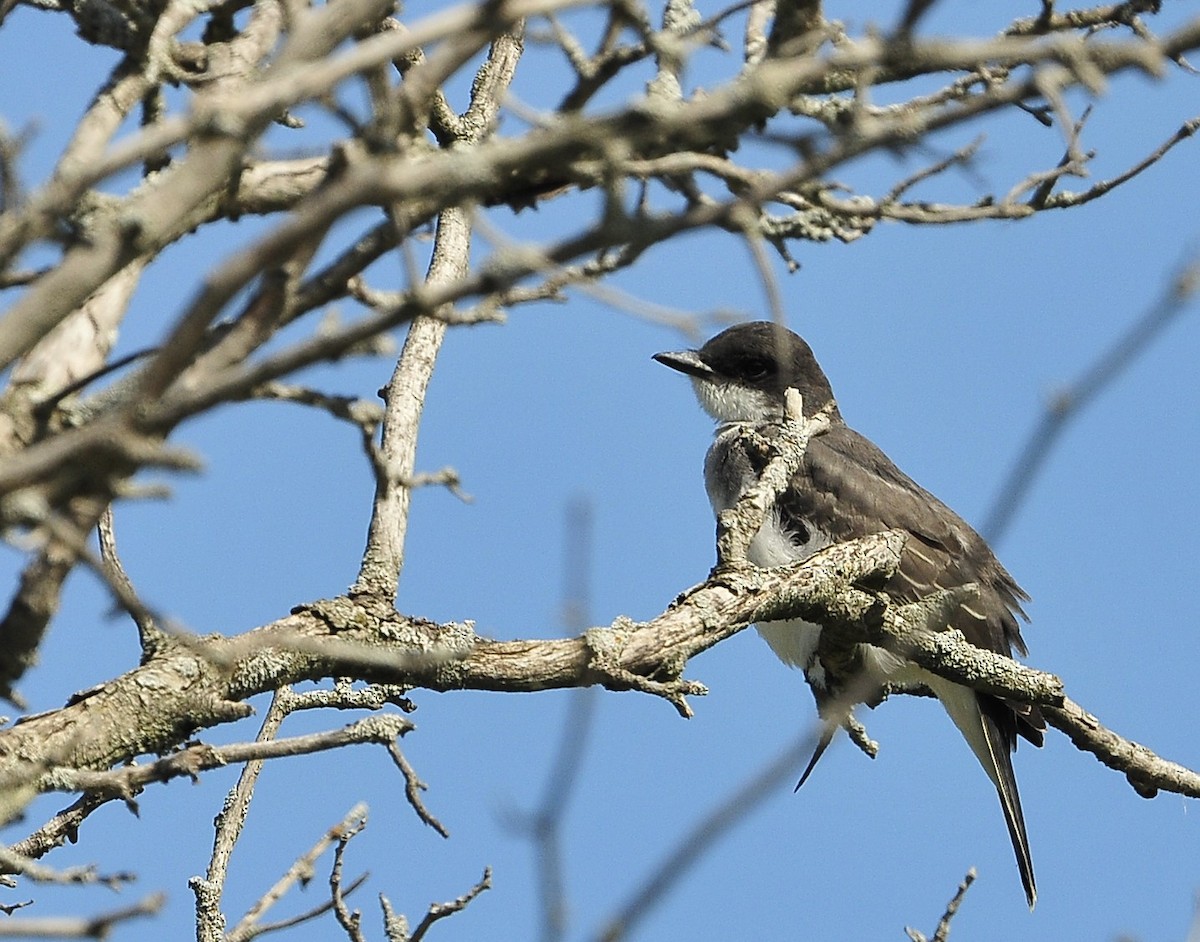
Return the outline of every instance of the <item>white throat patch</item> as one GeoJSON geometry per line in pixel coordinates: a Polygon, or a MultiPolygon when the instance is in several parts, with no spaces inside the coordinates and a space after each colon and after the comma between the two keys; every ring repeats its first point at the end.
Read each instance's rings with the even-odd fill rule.
{"type": "Polygon", "coordinates": [[[693,376],[691,380],[696,395],[704,411],[719,422],[761,422],[779,411],[779,407],[767,393],[734,383],[719,383],[693,376]]]}

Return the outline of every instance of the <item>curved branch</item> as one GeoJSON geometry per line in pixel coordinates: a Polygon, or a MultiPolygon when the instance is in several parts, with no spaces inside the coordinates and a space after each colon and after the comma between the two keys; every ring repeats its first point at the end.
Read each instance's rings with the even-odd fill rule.
{"type": "Polygon", "coordinates": [[[1200,799],[1200,777],[1197,773],[1178,764],[1161,758],[1144,746],[1124,738],[1103,726],[1096,717],[1067,697],[1060,706],[1042,705],[1042,711],[1049,723],[1066,734],[1079,750],[1091,753],[1104,765],[1125,774],[1134,790],[1144,798],[1154,798],[1160,790],[1200,799]]]}
{"type": "Polygon", "coordinates": [[[249,709],[242,700],[285,683],[341,676],[440,690],[531,691],[598,684],[613,690],[636,689],[662,696],[688,716],[685,694],[705,692],[702,686],[679,679],[689,659],[757,621],[799,616],[822,620],[830,630],[897,649],[938,674],[1005,697],[1038,702],[1078,746],[1125,773],[1144,795],[1155,788],[1200,798],[1200,776],[1110,732],[1064,697],[1058,679],[978,649],[951,634],[930,632],[922,626],[938,616],[936,601],[898,608],[855,586],[892,571],[898,563],[904,538],[889,531],[829,548],[802,563],[787,568],[722,567],[651,621],[639,624],[623,619],[571,639],[496,641],[479,638],[468,625],[436,623],[397,614],[387,599],[345,596],[297,608],[290,616],[237,637],[178,640],[145,664],[58,710],[34,717],[0,733],[0,783],[12,816],[18,803],[63,781],[54,769],[103,769],[181,743],[198,729],[245,717],[249,709]]]}

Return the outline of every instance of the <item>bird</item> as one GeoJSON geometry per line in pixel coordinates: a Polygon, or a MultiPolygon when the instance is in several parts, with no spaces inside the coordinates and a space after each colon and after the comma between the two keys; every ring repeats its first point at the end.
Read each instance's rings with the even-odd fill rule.
{"type": "MultiPolygon", "coordinates": [[[[897,571],[882,585],[882,594],[896,604],[912,603],[942,591],[975,587],[957,596],[946,617],[948,629],[957,629],[974,646],[1006,656],[1028,653],[1017,619],[1028,620],[1021,604],[1029,599],[980,535],[953,510],[906,475],[873,442],[849,426],[842,417],[829,382],[806,340],[772,321],[759,321],[732,325],[696,349],[657,353],[652,359],[689,377],[702,408],[718,423],[704,462],[705,485],[715,514],[729,508],[757,481],[770,457],[749,443],[747,429],[769,439],[777,435],[786,417],[786,390],[798,391],[806,419],[823,410],[829,418],[828,429],[810,439],[801,464],[749,545],[746,559],[756,566],[773,567],[795,563],[830,545],[897,528],[908,535],[897,571]]],[[[1033,910],[1038,893],[1012,758],[1019,736],[1041,747],[1046,721],[1036,706],[980,693],[936,675],[880,647],[822,645],[820,626],[800,619],[760,622],[756,629],[782,661],[803,671],[824,721],[823,733],[796,789],[801,787],[856,702],[878,705],[888,689],[923,687],[937,696],[997,790],[1029,908],[1033,910]]]]}

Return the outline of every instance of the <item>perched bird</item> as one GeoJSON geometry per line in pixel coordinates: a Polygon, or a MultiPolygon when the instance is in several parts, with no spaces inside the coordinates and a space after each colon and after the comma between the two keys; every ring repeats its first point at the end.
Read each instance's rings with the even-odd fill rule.
{"type": "MultiPolygon", "coordinates": [[[[746,428],[771,438],[785,417],[785,391],[792,387],[800,393],[806,418],[826,407],[831,418],[829,430],[810,439],[803,462],[749,546],[749,561],[764,568],[794,563],[831,544],[895,528],[910,535],[898,569],[881,591],[895,603],[912,603],[933,593],[973,584],[977,587],[947,615],[947,627],[957,629],[975,646],[1007,656],[1026,652],[1017,621],[1027,596],[1000,563],[982,537],[956,513],[908,477],[870,440],[844,424],[830,385],[806,341],[790,331],[767,321],[732,326],[696,350],[658,353],[653,359],[689,376],[702,407],[719,423],[705,461],[705,485],[715,514],[730,507],[760,477],[769,457],[747,444],[746,428]]],[[[781,660],[804,671],[825,723],[825,731],[799,784],[803,783],[855,702],[878,703],[886,687],[925,687],[938,697],[997,789],[1029,905],[1036,903],[1036,888],[1027,835],[1011,759],[1019,735],[1040,746],[1046,724],[1038,708],[976,692],[935,675],[879,647],[861,643],[849,651],[821,645],[821,626],[798,619],[761,623],[757,629],[781,660]]]]}

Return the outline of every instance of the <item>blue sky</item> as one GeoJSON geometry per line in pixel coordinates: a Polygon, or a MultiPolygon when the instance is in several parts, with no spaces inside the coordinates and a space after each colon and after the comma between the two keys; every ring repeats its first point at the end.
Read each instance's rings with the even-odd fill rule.
{"type": "MultiPolygon", "coordinates": [[[[798,796],[786,784],[696,865],[635,937],[897,938],[906,924],[929,933],[968,866],[980,872],[954,925],[961,938],[1199,940],[1200,811],[1176,795],[1147,801],[1054,731],[1043,750],[1021,748],[1016,762],[1041,895],[1036,914],[1027,911],[994,793],[936,704],[896,699],[861,717],[884,748],[873,763],[839,740],[798,796]]],[[[421,470],[454,465],[474,503],[432,489],[416,496],[399,607],[434,619],[474,619],[479,633],[502,638],[562,635],[563,517],[569,501],[584,495],[595,509],[591,622],[651,617],[708,572],[714,549],[700,467],[711,429],[684,381],[649,358],[683,343],[678,335],[574,293],[568,303],[517,310],[508,324],[453,331],[431,387],[418,455],[421,470]]],[[[1156,299],[1180,262],[1200,246],[1200,183],[1195,142],[1186,142],[1140,178],[1089,206],[1023,221],[925,229],[888,224],[853,245],[798,245],[799,273],[780,277],[791,326],[808,339],[836,388],[844,415],[917,480],[978,524],[1049,395],[1073,378],[1156,299]]],[[[1192,308],[1068,429],[997,553],[1030,594],[1029,663],[1062,675],[1069,694],[1114,729],[1194,769],[1200,762],[1194,699],[1200,650],[1194,595],[1200,511],[1200,325],[1192,308]]],[[[525,938],[535,933],[531,850],[509,824],[539,796],[571,695],[416,694],[418,729],[402,745],[430,789],[425,801],[453,833],[446,842],[419,824],[404,805],[401,781],[380,749],[288,760],[267,768],[233,870],[228,910],[234,919],[358,799],[371,804],[371,826],[352,846],[347,867],[374,875],[356,903],[374,917],[373,893],[382,892],[416,921],[429,901],[454,898],[492,865],[495,888],[437,930],[440,938],[525,938]]],[[[204,474],[170,480],[171,499],[120,507],[116,526],[126,564],[142,595],[196,631],[236,633],[281,616],[294,604],[342,591],[354,578],[369,511],[371,482],[352,430],[291,405],[259,404],[224,410],[182,428],[175,440],[205,457],[204,474]]],[[[814,719],[810,694],[750,630],[696,659],[686,673],[711,689],[685,723],[664,703],[636,694],[599,693],[595,727],[564,833],[571,938],[590,938],[693,822],[794,739],[814,719]]],[[[189,876],[205,869],[214,816],[236,773],[231,770],[146,791],[138,820],[114,805],[97,814],[52,864],[138,870],[142,879],[123,896],[165,889],[170,903],[157,926],[125,929],[117,938],[190,936],[189,876]]],[[[33,122],[26,185],[42,180],[87,95],[87,81],[110,56],[82,48],[61,19],[20,9],[0,31],[0,112],[12,130],[33,122]]],[[[929,152],[874,159],[838,171],[837,178],[873,194],[981,133],[987,135],[971,173],[952,173],[920,192],[932,199],[970,199],[1058,162],[1061,137],[1017,113],[936,137],[929,152]]],[[[764,316],[764,296],[745,248],[725,234],[693,234],[614,280],[640,299],[691,311],[764,316]]],[[[134,665],[137,639],[88,575],[76,574],[39,666],[21,688],[37,710],[134,665]]],[[[1197,77],[1173,71],[1160,84],[1133,77],[1113,81],[1086,129],[1094,180],[1118,173],[1198,112],[1197,77]]],[[[122,349],[147,343],[185,304],[206,262],[252,237],[254,221],[173,253],[137,294],[122,349]]],[[[305,380],[329,391],[371,397],[391,371],[380,357],[311,371],[305,380]]],[[[107,890],[38,891],[29,915],[119,906],[107,890]]],[[[553,208],[492,223],[526,237],[562,223],[553,208]]],[[[963,21],[962,4],[944,4],[931,27],[950,33],[963,21]]],[[[299,716],[284,731],[332,728],[348,717],[299,716]]],[[[324,893],[324,869],[313,888],[280,911],[307,909],[324,893]]],[[[212,733],[216,742],[252,739],[254,722],[212,733]]],[[[53,797],[30,808],[30,827],[67,802],[53,797]]],[[[293,933],[292,938],[329,938],[329,922],[293,933]]],[[[17,573],[21,557],[5,549],[2,572],[17,573]]]]}

